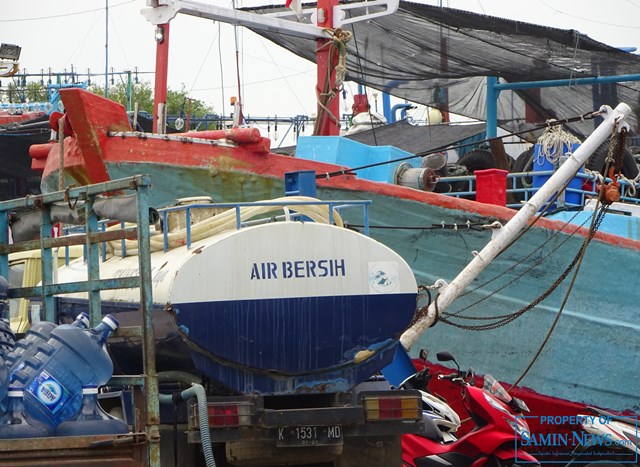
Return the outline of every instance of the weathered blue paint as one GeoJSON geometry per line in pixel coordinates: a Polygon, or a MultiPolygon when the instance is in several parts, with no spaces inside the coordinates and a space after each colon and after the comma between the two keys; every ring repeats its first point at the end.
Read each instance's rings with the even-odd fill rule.
{"type": "Polygon", "coordinates": [[[346,390],[370,376],[378,370],[364,362],[356,364],[360,352],[384,353],[370,357],[379,365],[380,359],[389,359],[388,352],[395,352],[395,341],[387,336],[402,333],[405,324],[411,319],[415,294],[392,294],[386,295],[311,297],[180,304],[173,304],[177,323],[189,329],[188,340],[201,348],[203,352],[191,351],[197,366],[211,377],[232,389],[244,393],[258,392],[263,394],[282,392],[283,386],[301,389],[323,381],[327,392],[337,389],[346,390]]]}
{"type": "MultiPolygon", "coordinates": [[[[640,217],[616,213],[612,212],[605,215],[603,220],[599,227],[599,231],[608,233],[635,240],[640,240],[640,217]]],[[[593,215],[593,211],[581,211],[576,213],[575,211],[559,211],[548,216],[548,218],[559,220],[566,222],[570,222],[577,225],[589,226],[593,215]]]]}

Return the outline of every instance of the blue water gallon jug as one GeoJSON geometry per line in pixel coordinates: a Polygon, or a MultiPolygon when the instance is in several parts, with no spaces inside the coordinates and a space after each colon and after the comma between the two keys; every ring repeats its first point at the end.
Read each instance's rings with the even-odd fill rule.
{"type": "Polygon", "coordinates": [[[56,436],[78,436],[108,434],[121,434],[129,432],[127,424],[123,421],[108,414],[102,409],[98,403],[98,388],[94,386],[89,386],[82,389],[83,398],[81,410],[77,417],[73,420],[63,422],[56,428],[56,436]]]}
{"type": "MultiPolygon", "coordinates": [[[[28,357],[38,352],[38,344],[47,342],[52,332],[58,326],[50,322],[43,321],[34,324],[25,334],[25,337],[16,342],[14,351],[7,355],[7,365],[12,373],[21,368],[24,361],[28,357]]],[[[90,323],[88,314],[85,312],[81,312],[72,325],[83,329],[87,329],[90,323]]]]}
{"type": "Polygon", "coordinates": [[[0,439],[27,438],[36,438],[49,436],[53,434],[53,430],[35,420],[29,418],[26,413],[23,402],[23,390],[11,386],[8,392],[8,409],[6,414],[0,418],[0,439]]]}
{"type": "Polygon", "coordinates": [[[102,347],[113,330],[117,329],[118,323],[113,316],[107,315],[99,326],[92,330],[84,330],[74,325],[61,325],[53,330],[47,343],[40,344],[38,353],[24,360],[24,366],[14,374],[16,382],[24,385],[24,405],[29,416],[52,428],[57,427],[60,423],[75,418],[79,412],[82,404],[82,388],[86,386],[100,386],[106,384],[113,374],[113,365],[110,358],[102,347]]]}

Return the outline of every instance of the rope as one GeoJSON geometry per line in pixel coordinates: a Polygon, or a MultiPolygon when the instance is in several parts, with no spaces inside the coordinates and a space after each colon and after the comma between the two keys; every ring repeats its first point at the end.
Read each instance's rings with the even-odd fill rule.
{"type": "MultiPolygon", "coordinates": [[[[461,313],[478,305],[512,284],[531,272],[535,268],[539,266],[546,260],[548,256],[555,254],[586,222],[586,219],[582,225],[576,226],[574,231],[570,233],[554,248],[547,254],[534,261],[531,265],[518,274],[509,282],[498,288],[485,296],[453,313],[447,312],[450,317],[458,317],[462,319],[475,319],[461,314],[461,313]]],[[[538,247],[531,250],[532,251],[520,261],[514,264],[500,275],[497,275],[483,283],[461,294],[460,297],[465,296],[485,287],[505,275],[513,271],[522,264],[530,259],[534,255],[539,252],[542,245],[538,247]]],[[[557,230],[548,238],[548,242],[560,234],[563,230],[557,230]]],[[[579,212],[577,210],[573,217],[565,223],[565,226],[569,225],[579,212]]],[[[499,317],[493,317],[496,319],[499,317]]]]}
{"type": "Polygon", "coordinates": [[[352,37],[352,33],[349,31],[337,29],[332,38],[333,44],[338,50],[339,54],[338,63],[336,66],[336,74],[334,90],[333,89],[334,95],[331,97],[335,97],[335,92],[340,90],[346,77],[347,69],[346,63],[347,51],[346,43],[350,41],[352,37]]]}
{"type": "MultiPolygon", "coordinates": [[[[586,238],[577,254],[572,261],[551,286],[530,303],[516,312],[499,316],[487,317],[465,317],[466,319],[475,320],[498,320],[491,323],[476,325],[465,325],[453,322],[449,319],[445,317],[450,315],[444,311],[439,318],[444,323],[463,329],[479,331],[496,329],[510,323],[527,312],[534,308],[543,301],[561,284],[576,265],[581,263],[586,247],[598,229],[594,229],[586,238]]],[[[563,307],[566,300],[575,280],[576,271],[562,306],[563,307]]]]}
{"type": "Polygon", "coordinates": [[[538,153],[536,157],[535,162],[542,166],[544,159],[555,165],[563,153],[562,150],[565,145],[569,147],[574,144],[580,144],[580,140],[566,131],[564,131],[560,125],[554,125],[548,127],[539,138],[536,143],[539,147],[538,153]]]}
{"type": "Polygon", "coordinates": [[[554,320],[550,328],[547,332],[541,344],[528,365],[511,387],[509,391],[518,385],[528,373],[538,359],[549,340],[559,320],[576,280],[586,249],[596,232],[606,213],[606,208],[598,210],[598,206],[601,206],[599,196],[597,208],[594,212],[588,236],[585,239],[577,257],[575,261],[577,267],[574,272],[569,286],[554,320]]]}
{"type": "Polygon", "coordinates": [[[336,125],[340,124],[339,118],[334,115],[327,106],[328,102],[335,98],[337,94],[341,89],[345,80],[347,71],[346,61],[347,51],[346,43],[352,38],[352,32],[340,29],[333,30],[329,29],[324,30],[332,34],[331,40],[325,43],[315,51],[318,52],[327,47],[331,47],[337,51],[338,57],[335,65],[335,53],[328,52],[331,62],[327,68],[327,75],[325,81],[323,90],[316,89],[316,96],[319,109],[319,115],[317,116],[314,128],[314,135],[320,134],[320,128],[325,116],[331,119],[336,125]],[[334,87],[330,89],[331,81],[331,74],[335,69],[335,80],[334,87]]]}
{"type": "MultiPolygon", "coordinates": [[[[496,230],[502,227],[496,222],[489,224],[467,220],[467,222],[459,224],[457,223],[449,223],[431,224],[431,226],[399,226],[377,225],[369,225],[369,229],[382,229],[405,230],[452,230],[456,231],[465,230],[472,231],[470,230],[481,232],[489,230],[496,230]]],[[[352,228],[364,228],[364,224],[348,224],[347,227],[352,228]]]]}
{"type": "MultiPolygon", "coordinates": [[[[603,203],[605,190],[600,188],[595,208],[592,216],[589,232],[581,248],[577,263],[577,267],[558,311],[550,328],[547,332],[541,344],[528,365],[509,390],[518,385],[528,373],[538,359],[551,336],[556,326],[563,311],[576,279],[587,247],[595,234],[607,211],[606,207],[603,203]]],[[[620,169],[622,166],[622,151],[626,142],[626,128],[623,127],[619,139],[616,133],[616,126],[614,126],[608,154],[605,165],[605,173],[609,173],[610,163],[617,162],[616,157],[620,159],[620,169]]]]}

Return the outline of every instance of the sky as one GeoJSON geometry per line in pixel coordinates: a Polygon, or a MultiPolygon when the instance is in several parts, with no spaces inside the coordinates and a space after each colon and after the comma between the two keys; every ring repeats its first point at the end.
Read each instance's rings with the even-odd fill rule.
{"type": "MultiPolygon", "coordinates": [[[[179,14],[170,24],[169,89],[179,90],[183,87],[191,97],[202,100],[220,113],[228,114],[231,110],[229,99],[237,94],[236,56],[241,70],[241,91],[245,114],[251,116],[280,116],[311,115],[315,113],[315,66],[243,28],[235,29],[230,25],[179,14]]],[[[79,73],[94,72],[93,82],[103,83],[108,50],[108,69],[118,72],[137,69],[140,80],[153,82],[155,63],[154,26],[139,13],[146,5],[144,0],[22,0],[4,2],[0,25],[0,42],[16,44],[22,47],[19,67],[29,73],[70,71],[72,66],[79,73]]],[[[640,0],[456,0],[421,0],[422,3],[445,6],[564,29],[575,29],[597,40],[616,47],[640,47],[640,0]]],[[[263,4],[277,4],[278,1],[238,0],[237,6],[253,6],[263,4]]],[[[349,98],[342,106],[343,113],[350,111],[350,96],[358,90],[352,82],[346,86],[349,98]]],[[[232,6],[228,1],[210,2],[220,6],[232,6]]]]}

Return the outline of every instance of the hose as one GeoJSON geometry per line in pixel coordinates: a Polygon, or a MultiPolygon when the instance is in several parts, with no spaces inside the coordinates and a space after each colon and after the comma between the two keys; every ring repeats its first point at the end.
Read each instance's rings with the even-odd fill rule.
{"type": "MultiPolygon", "coordinates": [[[[329,224],[329,207],[324,205],[270,205],[266,206],[248,206],[240,208],[240,221],[244,222],[256,216],[283,210],[294,210],[298,213],[306,216],[319,223],[329,224]]],[[[236,228],[236,209],[230,209],[221,213],[191,225],[190,229],[191,241],[194,242],[236,228]]],[[[186,228],[172,232],[167,235],[167,245],[169,249],[186,245],[186,228]]],[[[151,251],[160,251],[164,249],[165,241],[163,234],[151,235],[150,242],[151,251]]],[[[314,198],[296,196],[274,199],[269,202],[282,202],[319,201],[314,198]]],[[[126,256],[137,255],[137,240],[125,240],[126,256]]],[[[112,241],[108,243],[109,252],[122,257],[121,241],[112,241]]],[[[333,220],[336,225],[343,227],[343,220],[335,209],[333,215],[333,220]]],[[[119,225],[108,228],[107,230],[120,229],[119,225]]]]}
{"type": "Polygon", "coordinates": [[[172,403],[177,404],[193,397],[197,398],[201,442],[207,467],[216,467],[215,460],[213,454],[208,423],[208,415],[206,395],[204,387],[196,383],[192,383],[192,387],[180,392],[177,392],[172,395],[164,394],[159,394],[159,403],[168,404],[172,403]]]}

